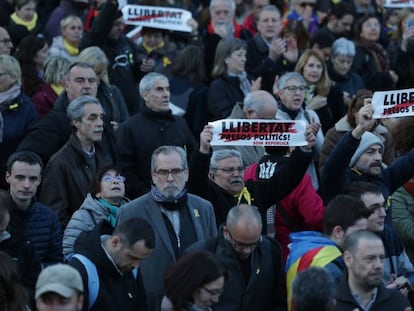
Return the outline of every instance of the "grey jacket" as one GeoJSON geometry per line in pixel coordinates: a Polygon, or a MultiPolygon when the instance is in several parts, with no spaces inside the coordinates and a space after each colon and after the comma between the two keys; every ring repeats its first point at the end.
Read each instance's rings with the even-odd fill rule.
{"type": "Polygon", "coordinates": [[[76,240],[79,235],[83,232],[92,230],[96,224],[103,220],[107,220],[109,213],[110,213],[108,208],[101,204],[98,200],[94,199],[90,193],[88,193],[80,208],[73,214],[64,232],[63,241],[63,251],[64,257],[73,253],[73,247],[76,240]]]}
{"type": "Polygon", "coordinates": [[[49,51],[50,56],[62,57],[72,62],[76,61],[77,55],[71,55],[67,50],[64,45],[63,38],[62,36],[58,36],[53,38],[53,41],[49,51]]]}
{"type": "MultiPolygon", "coordinates": [[[[164,295],[163,282],[164,274],[169,267],[176,262],[174,251],[169,236],[160,207],[157,202],[154,201],[149,193],[148,193],[122,206],[118,214],[118,223],[122,223],[131,218],[138,217],[146,219],[152,226],[155,232],[155,247],[151,255],[140,262],[140,270],[142,274],[145,289],[147,293],[148,309],[154,311],[160,310],[161,301],[164,295]]],[[[217,229],[215,219],[214,211],[211,203],[195,195],[188,194],[187,206],[193,223],[197,241],[211,238],[217,236],[217,229]]]]}

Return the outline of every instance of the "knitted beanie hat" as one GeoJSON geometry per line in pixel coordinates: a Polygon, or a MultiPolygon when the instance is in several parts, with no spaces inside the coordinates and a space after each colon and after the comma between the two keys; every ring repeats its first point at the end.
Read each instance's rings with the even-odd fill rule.
{"type": "Polygon", "coordinates": [[[360,143],[357,149],[351,159],[350,164],[349,162],[349,167],[353,167],[360,157],[367,149],[373,145],[378,144],[381,146],[382,150],[384,150],[384,146],[381,138],[378,136],[370,132],[366,132],[362,135],[360,143]]]}

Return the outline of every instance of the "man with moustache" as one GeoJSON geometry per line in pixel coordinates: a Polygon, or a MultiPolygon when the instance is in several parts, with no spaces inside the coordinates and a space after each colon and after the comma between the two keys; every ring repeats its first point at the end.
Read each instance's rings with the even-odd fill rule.
{"type": "Polygon", "coordinates": [[[301,181],[313,156],[312,147],[315,142],[315,138],[310,127],[306,128],[305,137],[309,145],[295,148],[291,155],[284,165],[280,167],[275,163],[262,174],[259,174],[257,181],[245,184],[243,177],[245,168],[240,151],[228,149],[214,151],[211,155],[212,125],[206,125],[200,136],[200,148],[193,153],[190,160],[190,173],[188,185],[190,192],[198,195],[213,203],[217,225],[219,226],[225,221],[228,211],[234,206],[243,203],[254,204],[258,207],[263,220],[263,230],[267,233],[267,222],[266,215],[267,209],[289,194],[301,181]]]}
{"type": "Polygon", "coordinates": [[[342,311],[365,310],[375,311],[384,310],[397,310],[412,311],[409,301],[400,293],[396,290],[386,288],[382,281],[384,270],[384,263],[385,253],[384,246],[380,238],[375,234],[366,230],[361,230],[353,233],[347,237],[344,243],[344,252],[343,256],[347,271],[337,288],[335,311],[342,311]]]}
{"type": "MultiPolygon", "coordinates": [[[[386,202],[390,201],[390,195],[394,192],[406,182],[414,175],[414,147],[405,155],[398,157],[392,164],[387,167],[383,168],[382,163],[384,146],[381,138],[369,131],[373,126],[375,121],[372,117],[373,113],[373,109],[372,104],[365,104],[359,111],[356,118],[357,126],[339,141],[326,161],[323,169],[321,181],[323,186],[325,200],[328,201],[336,195],[344,191],[351,182],[358,181],[363,181],[372,182],[379,186],[386,202]]],[[[390,225],[392,224],[391,211],[391,205],[387,212],[385,222],[390,225]]],[[[398,135],[412,135],[408,130],[402,128],[398,135]]]]}
{"type": "Polygon", "coordinates": [[[51,208],[59,213],[62,226],[65,227],[74,211],[78,209],[89,191],[91,183],[98,171],[105,166],[113,164],[112,158],[105,151],[100,144],[104,130],[103,125],[103,119],[104,111],[100,103],[95,97],[89,96],[81,96],[72,101],[67,108],[67,115],[71,119],[71,123],[75,130],[70,137],[67,143],[52,157],[46,167],[43,184],[40,195],[40,201],[46,204],[51,208]]]}
{"type": "Polygon", "coordinates": [[[161,302],[164,294],[163,283],[163,277],[166,270],[182,255],[184,250],[194,242],[214,237],[217,233],[214,212],[211,203],[197,196],[187,193],[186,183],[188,179],[188,168],[186,152],[182,147],[174,146],[161,146],[154,151],[151,158],[151,176],[153,185],[148,193],[122,206],[118,213],[118,223],[121,224],[133,217],[141,217],[148,221],[154,229],[156,244],[151,258],[142,261],[140,267],[147,295],[148,310],[155,311],[160,310],[161,302]]]}

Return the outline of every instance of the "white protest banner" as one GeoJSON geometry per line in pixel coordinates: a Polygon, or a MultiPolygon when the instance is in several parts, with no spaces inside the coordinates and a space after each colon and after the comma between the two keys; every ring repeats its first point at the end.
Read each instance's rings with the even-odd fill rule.
{"type": "Polygon", "coordinates": [[[224,119],[208,123],[213,126],[213,137],[211,145],[222,146],[303,146],[308,144],[305,138],[306,122],[304,121],[283,121],[256,119],[224,119]]]}
{"type": "Polygon", "coordinates": [[[373,119],[382,119],[394,117],[402,117],[414,115],[414,89],[405,89],[403,90],[396,90],[380,92],[376,92],[373,94],[372,103],[374,110],[373,119]]]}
{"type": "Polygon", "coordinates": [[[140,5],[127,5],[122,8],[122,11],[126,24],[147,27],[172,30],[186,32],[192,32],[191,26],[187,25],[187,21],[192,18],[191,12],[181,9],[169,7],[142,6],[140,5]]]}
{"type": "Polygon", "coordinates": [[[399,8],[414,7],[414,0],[386,0],[384,4],[384,7],[389,8],[399,8]]]}

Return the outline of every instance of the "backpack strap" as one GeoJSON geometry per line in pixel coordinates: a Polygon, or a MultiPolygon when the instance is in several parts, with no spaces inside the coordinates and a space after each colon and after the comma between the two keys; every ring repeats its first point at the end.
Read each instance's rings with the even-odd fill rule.
{"type": "Polygon", "coordinates": [[[96,267],[94,263],[89,259],[83,255],[79,254],[75,254],[71,257],[78,259],[83,265],[86,271],[88,279],[88,310],[90,310],[92,306],[95,302],[97,298],[99,290],[99,279],[96,267]]]}
{"type": "MultiPolygon", "coordinates": [[[[80,254],[73,254],[70,259],[74,258],[78,259],[83,265],[86,271],[88,279],[88,310],[90,310],[97,298],[99,291],[99,278],[97,270],[95,264],[89,259],[85,256],[80,254]]],[[[133,268],[132,273],[135,280],[138,276],[138,268],[133,268]]]]}

